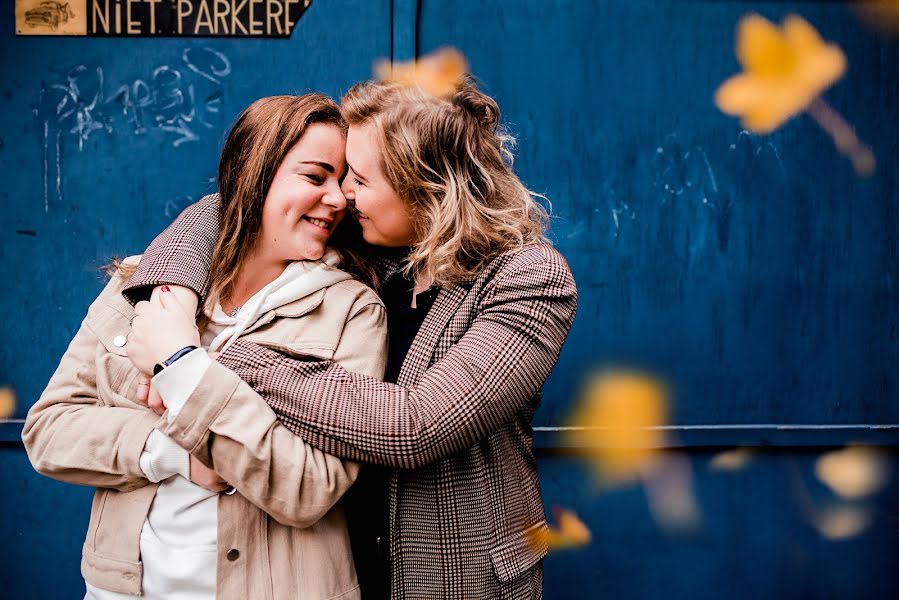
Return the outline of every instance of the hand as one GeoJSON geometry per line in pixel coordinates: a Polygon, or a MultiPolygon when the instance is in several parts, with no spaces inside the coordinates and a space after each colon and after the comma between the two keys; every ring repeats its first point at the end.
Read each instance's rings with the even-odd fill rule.
{"type": "Polygon", "coordinates": [[[153,387],[150,378],[142,373],[138,385],[136,402],[148,407],[155,413],[160,416],[164,414],[166,410],[164,401],[158,391],[153,387]]]}
{"type": "Polygon", "coordinates": [[[134,401],[144,406],[149,407],[148,401],[150,389],[150,378],[147,376],[141,373],[139,377],[137,391],[134,401]]]}
{"type": "Polygon", "coordinates": [[[195,457],[191,454],[190,459],[190,480],[194,483],[204,488],[217,493],[227,490],[230,486],[213,470],[207,467],[195,457]]]}
{"type": "Polygon", "coordinates": [[[129,357],[136,368],[147,376],[151,376],[155,364],[160,363],[182,348],[189,345],[200,346],[200,339],[193,315],[183,308],[177,297],[163,286],[163,290],[153,302],[139,302],[135,308],[135,316],[131,324],[132,328],[128,338],[127,348],[129,357]]]}
{"type": "Polygon", "coordinates": [[[195,292],[189,288],[175,285],[162,285],[154,288],[150,300],[151,303],[159,303],[161,299],[158,297],[163,293],[163,288],[167,288],[168,290],[180,304],[185,313],[195,318],[197,314],[198,298],[195,292]]]}

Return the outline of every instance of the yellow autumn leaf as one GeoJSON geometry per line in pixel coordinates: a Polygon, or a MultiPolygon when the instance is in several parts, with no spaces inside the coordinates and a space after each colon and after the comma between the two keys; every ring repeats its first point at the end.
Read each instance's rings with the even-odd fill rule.
{"type": "Polygon", "coordinates": [[[13,389],[7,386],[0,387],[0,419],[7,419],[15,413],[16,407],[16,395],[13,389]]]}
{"type": "Polygon", "coordinates": [[[572,436],[587,436],[588,444],[592,449],[592,458],[601,478],[615,482],[621,482],[633,480],[652,466],[658,449],[664,445],[665,435],[661,427],[666,423],[668,410],[667,393],[664,385],[650,376],[632,371],[612,371],[599,374],[592,379],[571,417],[572,436]]]}
{"type": "Polygon", "coordinates": [[[657,467],[644,475],[642,479],[650,510],[656,523],[666,532],[674,534],[682,534],[695,532],[700,528],[701,522],[700,509],[692,483],[692,470],[689,459],[686,455],[674,452],[659,453],[657,467]]]}
{"type": "Polygon", "coordinates": [[[863,19],[869,26],[887,37],[894,37],[899,35],[899,0],[857,0],[851,4],[863,19]]]}
{"type": "Polygon", "coordinates": [[[873,518],[869,511],[861,507],[845,505],[832,508],[824,511],[815,517],[814,522],[815,527],[823,537],[835,541],[845,540],[860,535],[871,525],[873,518]]]}
{"type": "Polygon", "coordinates": [[[737,448],[721,452],[715,455],[710,462],[710,469],[718,471],[736,471],[742,469],[751,461],[753,454],[751,450],[747,448],[737,448]]]}
{"type": "Polygon", "coordinates": [[[455,93],[468,70],[468,65],[464,56],[457,50],[453,48],[443,48],[417,60],[403,63],[392,63],[387,60],[378,61],[375,66],[375,75],[381,82],[390,82],[422,89],[437,97],[448,97],[455,93]]]}
{"type": "Polygon", "coordinates": [[[838,46],[825,43],[817,32],[807,21],[796,15],[787,16],[780,28],[758,14],[749,14],[738,24],[736,54],[745,71],[724,82],[715,93],[715,104],[726,114],[741,117],[744,128],[757,133],[769,133],[803,110],[825,90],[842,77],[846,68],[846,57],[838,46]]]}
{"type": "Polygon", "coordinates": [[[539,528],[527,531],[525,535],[533,548],[540,549],[546,547],[549,551],[579,547],[589,544],[592,538],[590,530],[573,511],[556,507],[553,511],[553,515],[557,523],[556,527],[539,528]]]}
{"type": "Polygon", "coordinates": [[[825,454],[816,461],[815,470],[817,477],[837,494],[845,498],[855,499],[865,497],[875,493],[886,485],[889,474],[888,462],[881,451],[871,447],[851,446],[844,449],[825,454]]]}

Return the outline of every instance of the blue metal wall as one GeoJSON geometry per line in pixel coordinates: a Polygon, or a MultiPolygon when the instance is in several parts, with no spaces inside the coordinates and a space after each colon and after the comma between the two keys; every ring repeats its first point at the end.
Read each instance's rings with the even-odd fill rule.
{"type": "MultiPolygon", "coordinates": [[[[261,95],[319,90],[337,96],[353,82],[368,77],[375,57],[409,58],[449,43],[463,51],[519,140],[517,169],[531,188],[546,194],[554,204],[553,239],[572,264],[581,295],[579,316],[536,418],[546,501],[576,509],[594,532],[593,545],[547,558],[547,598],[897,597],[899,556],[899,487],[895,482],[868,503],[875,520],[863,535],[844,542],[824,541],[809,524],[807,502],[827,503],[830,498],[811,471],[819,453],[855,440],[894,445],[899,421],[897,246],[899,151],[899,47],[870,34],[843,3],[807,2],[797,4],[661,0],[553,1],[451,0],[317,1],[303,17],[290,40],[15,38],[10,7],[1,15],[0,166],[4,212],[0,241],[0,277],[12,288],[1,300],[6,321],[0,345],[0,383],[14,386],[20,397],[19,420],[40,393],[100,284],[94,268],[110,256],[138,252],[185,204],[211,190],[222,135],[237,112],[261,95]],[[662,374],[673,384],[676,444],[690,462],[704,527],[692,536],[670,536],[654,523],[640,488],[599,492],[575,451],[563,450],[549,428],[562,424],[590,367],[615,363],[635,364],[662,374]],[[803,116],[768,138],[749,135],[711,104],[715,86],[738,70],[732,48],[735,23],[749,9],[776,19],[797,11],[848,53],[850,71],[825,98],[852,121],[879,158],[873,178],[859,179],[821,131],[803,116]],[[729,474],[708,469],[714,449],[731,445],[764,446],[745,470],[729,474]]],[[[82,591],[78,565],[91,492],[34,475],[17,439],[21,424],[0,424],[0,534],[3,538],[0,585],[11,598],[76,598],[82,591]]]]}

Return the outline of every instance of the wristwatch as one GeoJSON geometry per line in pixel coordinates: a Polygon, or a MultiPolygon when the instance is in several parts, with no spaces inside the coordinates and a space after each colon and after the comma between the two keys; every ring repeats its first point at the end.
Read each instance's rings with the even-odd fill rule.
{"type": "Polygon", "coordinates": [[[175,362],[197,348],[197,346],[189,345],[177,351],[161,364],[157,362],[154,366],[153,371],[154,376],[160,373],[165,368],[170,366],[175,362]]]}

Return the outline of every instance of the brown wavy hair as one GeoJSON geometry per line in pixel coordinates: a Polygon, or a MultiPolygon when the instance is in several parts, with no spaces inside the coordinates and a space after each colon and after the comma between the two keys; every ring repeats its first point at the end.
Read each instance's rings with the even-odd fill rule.
{"type": "Polygon", "coordinates": [[[264,202],[281,162],[290,150],[301,138],[309,126],[315,123],[331,124],[345,130],[346,126],[338,107],[330,98],[321,94],[313,93],[300,96],[281,95],[262,98],[254,102],[241,113],[234,124],[222,148],[218,171],[218,187],[221,206],[219,235],[212,257],[210,269],[210,299],[218,300],[230,297],[239,267],[254,247],[261,229],[264,202]]]}
{"type": "MultiPolygon", "coordinates": [[[[346,124],[336,103],[323,94],[311,93],[300,96],[281,95],[262,98],[254,102],[239,115],[223,145],[218,168],[218,187],[220,206],[219,234],[212,256],[209,275],[210,289],[206,302],[214,302],[230,296],[240,266],[255,245],[261,229],[263,206],[277,170],[286,155],[313,123],[333,124],[345,132],[346,124]]],[[[355,220],[346,218],[337,227],[328,244],[338,249],[342,257],[342,267],[364,282],[373,284],[373,268],[358,249],[361,233],[355,220]]],[[[128,279],[137,268],[115,259],[104,268],[110,276],[116,273],[128,279]]],[[[205,312],[200,312],[199,320],[205,325],[205,312]]]]}
{"type": "Polygon", "coordinates": [[[422,277],[434,284],[447,285],[478,273],[484,265],[498,255],[544,239],[549,214],[536,199],[539,195],[529,191],[512,170],[514,138],[501,127],[499,107],[493,99],[479,91],[470,77],[465,77],[455,94],[447,98],[438,98],[422,90],[393,83],[363,83],[353,86],[342,99],[340,108],[349,126],[373,124],[381,152],[381,167],[388,181],[406,205],[415,228],[417,241],[408,258],[406,275],[422,277]]]}

